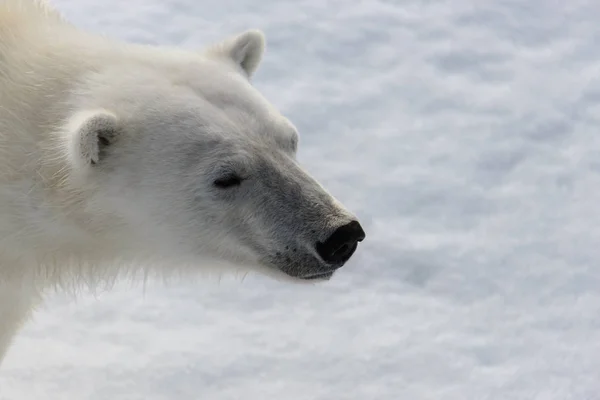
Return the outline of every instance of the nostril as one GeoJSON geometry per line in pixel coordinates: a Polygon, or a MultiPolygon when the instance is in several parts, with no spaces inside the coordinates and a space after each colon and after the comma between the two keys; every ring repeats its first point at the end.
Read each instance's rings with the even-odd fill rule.
{"type": "Polygon", "coordinates": [[[358,246],[358,242],[362,241],[365,237],[365,233],[358,221],[353,221],[336,229],[330,237],[323,242],[318,242],[316,248],[319,255],[324,261],[330,264],[343,264],[350,258],[358,246]]]}
{"type": "Polygon", "coordinates": [[[335,250],[333,254],[335,255],[338,254],[345,254],[350,248],[350,246],[346,243],[341,246],[340,247],[339,249],[335,250]]]}

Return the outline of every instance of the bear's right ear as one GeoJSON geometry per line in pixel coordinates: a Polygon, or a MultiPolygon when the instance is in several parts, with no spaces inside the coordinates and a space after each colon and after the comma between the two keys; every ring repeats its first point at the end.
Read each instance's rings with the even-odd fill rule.
{"type": "Polygon", "coordinates": [[[255,30],[248,30],[237,35],[228,38],[211,46],[206,50],[206,54],[215,56],[227,59],[231,61],[241,69],[248,78],[251,78],[257,69],[262,59],[265,49],[266,43],[265,36],[262,31],[254,29],[255,30]]]}
{"type": "Polygon", "coordinates": [[[106,148],[113,144],[118,137],[121,131],[121,127],[118,119],[116,115],[104,109],[81,111],[71,117],[67,124],[66,129],[68,137],[68,155],[70,160],[74,167],[85,168],[102,162],[106,148]]]}

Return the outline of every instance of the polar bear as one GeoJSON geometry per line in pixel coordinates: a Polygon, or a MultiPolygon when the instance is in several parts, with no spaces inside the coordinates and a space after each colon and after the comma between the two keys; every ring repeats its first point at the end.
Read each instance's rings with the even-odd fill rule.
{"type": "Polygon", "coordinates": [[[298,282],[325,280],[348,261],[366,235],[355,215],[345,208],[296,162],[298,135],[296,128],[253,87],[250,81],[263,56],[265,40],[261,31],[249,30],[197,51],[120,42],[78,29],[42,0],[4,0],[0,5],[0,361],[14,335],[49,288],[64,288],[82,284],[95,286],[124,275],[213,270],[253,270],[298,282]]]}

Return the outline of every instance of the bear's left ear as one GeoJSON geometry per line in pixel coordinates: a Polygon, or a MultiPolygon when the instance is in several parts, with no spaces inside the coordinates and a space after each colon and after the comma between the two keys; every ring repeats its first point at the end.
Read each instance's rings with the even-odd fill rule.
{"type": "Polygon", "coordinates": [[[260,30],[248,30],[236,36],[226,39],[221,42],[214,45],[207,49],[207,54],[219,57],[224,57],[232,61],[244,71],[248,78],[252,77],[262,59],[266,45],[265,35],[260,30]]]}
{"type": "Polygon", "coordinates": [[[68,138],[68,156],[72,165],[77,168],[82,169],[102,162],[108,147],[113,144],[121,132],[121,128],[117,116],[111,112],[103,109],[90,110],[82,111],[72,116],[65,127],[68,138]]]}

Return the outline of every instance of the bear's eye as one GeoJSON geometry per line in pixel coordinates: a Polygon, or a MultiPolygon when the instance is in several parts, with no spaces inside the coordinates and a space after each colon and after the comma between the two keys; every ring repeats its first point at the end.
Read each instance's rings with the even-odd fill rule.
{"type": "Polygon", "coordinates": [[[221,189],[225,189],[239,186],[242,182],[242,178],[237,175],[232,174],[215,180],[213,183],[214,186],[221,189]]]}

